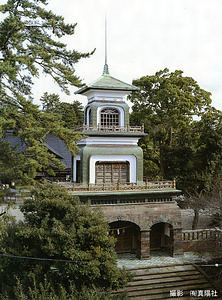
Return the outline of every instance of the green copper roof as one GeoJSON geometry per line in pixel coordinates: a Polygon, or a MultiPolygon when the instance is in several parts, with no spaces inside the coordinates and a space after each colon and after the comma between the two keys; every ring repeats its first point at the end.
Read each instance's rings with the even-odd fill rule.
{"type": "Polygon", "coordinates": [[[104,90],[111,90],[130,91],[134,91],[139,89],[139,88],[130,84],[128,84],[111,76],[110,77],[108,66],[106,63],[104,66],[103,75],[99,78],[90,84],[82,88],[75,92],[75,94],[83,94],[87,91],[91,89],[104,90]]]}

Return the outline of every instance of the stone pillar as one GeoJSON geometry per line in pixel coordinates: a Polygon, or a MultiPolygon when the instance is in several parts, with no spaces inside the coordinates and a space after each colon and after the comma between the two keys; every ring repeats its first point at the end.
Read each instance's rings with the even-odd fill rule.
{"type": "Polygon", "coordinates": [[[183,255],[182,244],[182,228],[175,228],[173,231],[174,242],[173,253],[173,257],[179,256],[183,255]]]}
{"type": "Polygon", "coordinates": [[[141,231],[141,245],[140,258],[141,260],[145,260],[150,258],[150,230],[145,230],[141,231]]]}

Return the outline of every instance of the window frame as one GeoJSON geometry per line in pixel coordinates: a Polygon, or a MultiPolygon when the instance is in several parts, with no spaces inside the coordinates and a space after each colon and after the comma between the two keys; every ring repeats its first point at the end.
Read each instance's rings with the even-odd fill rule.
{"type": "Polygon", "coordinates": [[[119,126],[120,126],[120,112],[117,108],[111,107],[104,107],[100,112],[100,124],[102,127],[119,126]]]}

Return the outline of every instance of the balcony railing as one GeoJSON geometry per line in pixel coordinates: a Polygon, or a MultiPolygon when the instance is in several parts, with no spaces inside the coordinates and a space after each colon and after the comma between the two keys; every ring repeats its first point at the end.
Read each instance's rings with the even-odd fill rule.
{"type": "Polygon", "coordinates": [[[149,181],[142,183],[144,184],[128,183],[124,183],[124,184],[119,182],[115,183],[109,183],[111,184],[106,183],[102,184],[92,184],[84,185],[80,184],[64,183],[63,186],[64,186],[71,192],[76,192],[80,193],[87,192],[101,192],[105,191],[109,192],[130,191],[148,191],[167,190],[171,190],[176,188],[175,180],[171,181],[164,180],[162,181],[149,181]]]}
{"type": "Polygon", "coordinates": [[[206,229],[190,230],[186,230],[182,231],[182,241],[199,241],[215,239],[222,239],[222,230],[218,228],[214,228],[212,229],[206,229]]]}
{"type": "Polygon", "coordinates": [[[127,127],[121,126],[115,126],[117,125],[109,126],[105,126],[99,125],[95,127],[94,127],[90,125],[84,125],[83,123],[83,125],[72,128],[74,131],[87,132],[105,132],[130,133],[144,133],[144,125],[140,126],[125,126],[127,127]]]}

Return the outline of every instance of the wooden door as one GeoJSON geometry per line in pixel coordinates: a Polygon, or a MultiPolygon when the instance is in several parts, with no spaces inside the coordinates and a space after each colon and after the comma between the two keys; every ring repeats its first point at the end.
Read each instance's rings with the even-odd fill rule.
{"type": "Polygon", "coordinates": [[[110,184],[119,182],[121,183],[125,183],[129,182],[129,163],[127,162],[98,162],[96,165],[96,182],[97,184],[101,184],[105,183],[110,184]]]}
{"type": "Polygon", "coordinates": [[[111,224],[110,225],[110,234],[115,237],[116,242],[115,243],[115,251],[118,253],[134,253],[139,254],[141,241],[140,232],[139,228],[137,225],[130,222],[124,221],[118,221],[111,224]]]}

